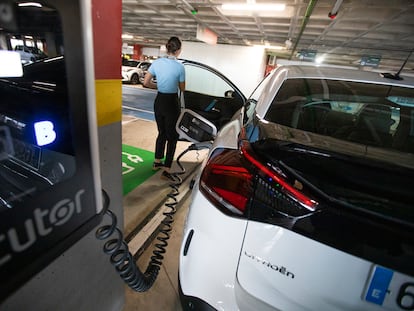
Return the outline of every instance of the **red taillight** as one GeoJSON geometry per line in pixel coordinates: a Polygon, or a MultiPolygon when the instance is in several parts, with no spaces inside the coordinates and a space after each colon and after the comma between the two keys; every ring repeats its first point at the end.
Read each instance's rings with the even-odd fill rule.
{"type": "Polygon", "coordinates": [[[291,199],[284,200],[288,203],[283,204],[283,213],[295,215],[308,213],[316,209],[318,203],[291,185],[291,183],[283,176],[271,168],[261,163],[254,154],[247,142],[242,142],[240,150],[217,150],[211,157],[203,171],[200,182],[200,189],[209,199],[214,201],[221,210],[228,213],[242,215],[246,209],[247,204],[253,195],[253,182],[257,174],[263,176],[273,191],[267,191],[268,199],[276,201],[276,204],[270,204],[278,209],[280,198],[284,195],[291,199]],[[291,213],[286,208],[286,204],[292,209],[291,213]],[[273,194],[277,192],[282,194],[282,196],[277,196],[273,194]]]}
{"type": "Polygon", "coordinates": [[[241,145],[241,151],[244,156],[251,163],[255,166],[261,171],[269,177],[273,179],[273,180],[282,187],[281,191],[284,192],[300,203],[306,208],[312,211],[316,209],[318,203],[314,200],[305,195],[301,192],[292,186],[281,176],[276,172],[270,168],[264,165],[259,161],[253,157],[253,155],[249,153],[248,148],[248,142],[244,141],[241,145]]]}
{"type": "Polygon", "coordinates": [[[252,184],[252,175],[242,164],[239,150],[223,150],[214,155],[207,164],[201,177],[201,189],[209,198],[214,200],[229,211],[238,214],[243,214],[247,205],[249,199],[252,193],[251,182],[252,184]]]}

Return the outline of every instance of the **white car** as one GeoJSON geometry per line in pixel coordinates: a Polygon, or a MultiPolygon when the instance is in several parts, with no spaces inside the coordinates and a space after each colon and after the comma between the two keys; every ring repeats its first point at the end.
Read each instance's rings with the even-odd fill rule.
{"type": "Polygon", "coordinates": [[[134,84],[139,84],[140,82],[140,78],[143,77],[145,71],[147,70],[151,63],[146,61],[132,60],[123,59],[122,62],[121,72],[122,78],[122,82],[134,84]]]}
{"type": "Polygon", "coordinates": [[[180,296],[184,310],[316,310],[320,311],[347,310],[414,310],[414,78],[348,69],[308,66],[282,66],[268,75],[232,118],[219,126],[217,136],[214,121],[206,114],[200,116],[187,106],[177,126],[181,136],[195,142],[215,138],[194,185],[191,203],[185,224],[179,262],[180,296]]]}

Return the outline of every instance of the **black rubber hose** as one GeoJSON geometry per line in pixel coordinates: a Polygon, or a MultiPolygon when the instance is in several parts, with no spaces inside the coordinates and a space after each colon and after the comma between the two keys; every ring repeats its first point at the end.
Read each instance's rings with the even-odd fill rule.
{"type": "Polygon", "coordinates": [[[201,143],[192,145],[179,155],[176,162],[182,171],[172,173],[175,181],[170,184],[172,190],[167,196],[168,200],[165,204],[170,211],[162,213],[165,217],[161,224],[157,237],[158,243],[156,243],[151,259],[144,273],[141,272],[128,248],[128,245],[123,238],[122,232],[117,226],[117,220],[116,216],[109,208],[109,197],[103,189],[103,194],[105,215],[111,217],[111,224],[99,227],[96,231],[96,237],[100,240],[106,240],[114,235],[115,237],[105,242],[103,249],[104,253],[110,256],[110,261],[120,276],[129,287],[138,292],[144,292],[150,289],[157,278],[166,250],[172,229],[173,217],[176,212],[177,198],[182,180],[179,176],[185,173],[185,169],[180,162],[181,157],[190,150],[198,150],[210,147],[212,144],[201,143]]]}

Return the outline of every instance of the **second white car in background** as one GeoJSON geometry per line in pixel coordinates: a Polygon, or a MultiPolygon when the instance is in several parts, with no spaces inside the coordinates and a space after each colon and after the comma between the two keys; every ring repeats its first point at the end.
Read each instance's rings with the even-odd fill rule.
{"type": "Polygon", "coordinates": [[[124,59],[122,62],[122,67],[121,71],[122,77],[122,82],[134,84],[136,84],[140,83],[140,78],[144,75],[144,71],[146,71],[150,65],[151,63],[147,61],[131,60],[124,59]]]}

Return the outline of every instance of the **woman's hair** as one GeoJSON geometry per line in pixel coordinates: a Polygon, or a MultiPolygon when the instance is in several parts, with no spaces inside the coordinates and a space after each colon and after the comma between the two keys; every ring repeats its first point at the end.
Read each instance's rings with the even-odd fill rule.
{"type": "Polygon", "coordinates": [[[174,53],[181,48],[181,42],[179,38],[174,36],[173,35],[168,41],[166,45],[167,52],[170,53],[174,53]]]}

